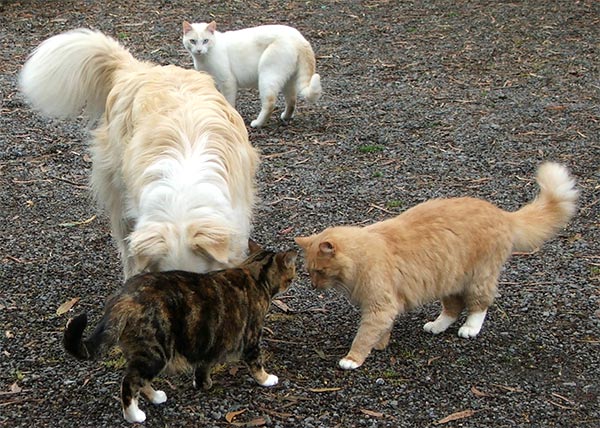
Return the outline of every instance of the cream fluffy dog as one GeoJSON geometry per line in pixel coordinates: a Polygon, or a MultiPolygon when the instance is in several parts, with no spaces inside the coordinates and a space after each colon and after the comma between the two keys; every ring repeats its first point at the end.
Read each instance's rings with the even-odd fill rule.
{"type": "Polygon", "coordinates": [[[97,126],[92,132],[91,152],[93,162],[91,184],[96,198],[109,213],[113,234],[121,254],[125,278],[144,271],[180,269],[201,272],[234,265],[246,256],[255,191],[254,182],[259,156],[250,144],[243,120],[218,91],[209,75],[172,66],[160,66],[136,60],[121,44],[99,32],[79,29],[54,36],[41,43],[28,59],[20,75],[20,89],[34,107],[53,117],[75,117],[83,111],[97,126]]]}

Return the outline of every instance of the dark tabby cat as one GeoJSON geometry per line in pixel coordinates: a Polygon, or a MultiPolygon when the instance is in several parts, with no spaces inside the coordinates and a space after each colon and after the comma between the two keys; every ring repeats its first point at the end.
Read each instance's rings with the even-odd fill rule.
{"type": "Polygon", "coordinates": [[[212,366],[221,362],[241,359],[246,363],[254,379],[262,386],[272,386],[278,382],[277,376],[268,374],[263,367],[260,343],[263,322],[273,296],[287,288],[295,276],[296,251],[277,253],[258,249],[240,267],[204,274],[176,271],[141,274],[128,280],[122,290],[108,300],[103,317],[89,338],[81,339],[87,323],[86,313],[80,315],[68,322],[64,335],[64,345],[67,351],[78,359],[87,360],[95,358],[118,342],[127,360],[126,371],[122,381],[121,396],[124,418],[129,422],[143,422],[146,414],[137,407],[139,392],[155,405],[167,400],[165,392],[152,389],[151,380],[168,367],[177,370],[190,366],[194,371],[194,386],[209,389],[212,384],[210,374],[212,366]]]}

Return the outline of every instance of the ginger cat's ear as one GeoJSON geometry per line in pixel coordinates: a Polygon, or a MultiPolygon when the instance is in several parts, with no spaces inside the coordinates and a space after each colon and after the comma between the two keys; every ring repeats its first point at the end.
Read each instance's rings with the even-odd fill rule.
{"type": "Polygon", "coordinates": [[[184,20],[182,26],[184,35],[193,30],[193,29],[190,23],[189,22],[184,20]]]}
{"type": "Polygon", "coordinates": [[[208,24],[207,29],[209,31],[212,33],[214,33],[216,30],[216,25],[217,27],[216,21],[213,20],[213,21],[208,24]]]}
{"type": "Polygon", "coordinates": [[[326,256],[333,257],[335,254],[336,250],[334,244],[329,241],[324,241],[319,244],[319,252],[322,254],[326,256]]]}
{"type": "Polygon", "coordinates": [[[306,249],[309,245],[311,240],[310,237],[296,237],[294,239],[297,245],[299,245],[301,248],[306,249]]]}

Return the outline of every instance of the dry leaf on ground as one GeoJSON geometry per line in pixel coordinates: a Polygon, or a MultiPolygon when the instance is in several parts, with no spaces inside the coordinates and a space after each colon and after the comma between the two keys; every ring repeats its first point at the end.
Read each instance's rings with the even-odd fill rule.
{"type": "Polygon", "coordinates": [[[67,301],[60,305],[56,312],[58,316],[62,315],[70,310],[80,299],[81,298],[77,297],[67,301]]]}
{"type": "Polygon", "coordinates": [[[444,424],[453,421],[470,417],[476,413],[476,411],[474,410],[462,410],[464,411],[455,412],[436,422],[437,425],[442,424],[444,424]]]}

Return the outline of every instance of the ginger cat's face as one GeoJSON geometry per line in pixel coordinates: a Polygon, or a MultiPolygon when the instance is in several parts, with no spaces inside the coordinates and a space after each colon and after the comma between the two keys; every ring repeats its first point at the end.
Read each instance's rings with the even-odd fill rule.
{"type": "Polygon", "coordinates": [[[331,238],[325,238],[318,235],[314,235],[309,237],[299,237],[295,238],[295,242],[304,250],[305,256],[306,268],[310,276],[312,285],[317,289],[327,289],[333,287],[347,289],[346,273],[347,269],[344,263],[344,257],[340,254],[339,249],[331,238]]]}

